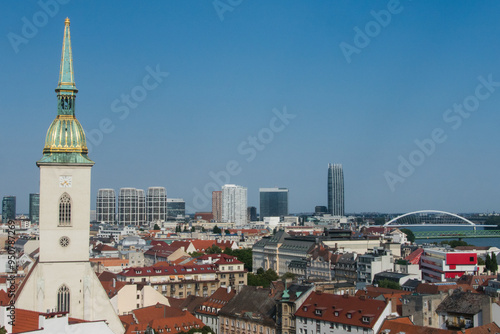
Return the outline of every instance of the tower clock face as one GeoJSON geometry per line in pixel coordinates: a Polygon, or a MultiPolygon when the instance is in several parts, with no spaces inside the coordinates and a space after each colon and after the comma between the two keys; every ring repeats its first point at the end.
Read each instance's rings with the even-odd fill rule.
{"type": "Polygon", "coordinates": [[[63,188],[68,188],[72,186],[72,177],[70,176],[60,176],[59,179],[59,186],[63,188]]]}

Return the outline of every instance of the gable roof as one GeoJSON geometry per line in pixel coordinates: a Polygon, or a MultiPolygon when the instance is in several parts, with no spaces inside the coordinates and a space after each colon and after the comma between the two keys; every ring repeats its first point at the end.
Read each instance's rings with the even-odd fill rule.
{"type": "Polygon", "coordinates": [[[385,301],[370,299],[363,299],[346,295],[339,295],[317,292],[313,292],[307,298],[296,312],[294,316],[313,319],[323,321],[334,322],[366,328],[373,328],[376,323],[388,305],[385,301]]]}
{"type": "Polygon", "coordinates": [[[465,314],[470,315],[474,315],[480,312],[482,308],[485,303],[489,303],[490,297],[486,295],[476,293],[466,292],[455,290],[452,294],[445,298],[439,305],[436,310],[436,312],[444,312],[465,314]]]}
{"type": "Polygon", "coordinates": [[[216,315],[217,313],[217,309],[221,309],[225,305],[236,295],[236,290],[229,288],[220,287],[204,302],[200,306],[196,311],[198,313],[202,313],[216,315]],[[206,309],[201,309],[204,307],[206,309]],[[209,308],[211,309],[209,312],[209,308]]]}
{"type": "Polygon", "coordinates": [[[274,298],[271,298],[271,290],[253,286],[244,286],[241,291],[224,306],[223,306],[219,312],[220,315],[236,318],[244,318],[250,321],[262,323],[268,326],[275,326],[275,322],[274,318],[276,311],[276,302],[274,298]]]}

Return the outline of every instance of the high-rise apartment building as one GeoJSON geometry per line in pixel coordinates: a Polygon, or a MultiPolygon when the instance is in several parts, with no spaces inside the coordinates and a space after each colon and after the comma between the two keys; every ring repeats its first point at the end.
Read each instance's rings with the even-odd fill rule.
{"type": "Polygon", "coordinates": [[[338,216],[345,216],[344,207],[344,182],[343,169],[341,164],[328,164],[328,211],[331,215],[338,216]]]}
{"type": "Polygon", "coordinates": [[[179,217],[185,218],[185,202],[183,199],[177,198],[167,198],[167,219],[172,220],[174,220],[179,217]]]}
{"type": "Polygon", "coordinates": [[[121,188],[118,198],[118,223],[122,225],[145,225],[145,199],[144,190],[140,189],[130,188],[121,188]]]}
{"type": "Polygon", "coordinates": [[[16,196],[4,196],[2,202],[2,220],[5,224],[9,219],[15,219],[16,217],[16,196]]]}
{"type": "Polygon", "coordinates": [[[33,193],[29,195],[29,218],[31,222],[31,223],[38,224],[39,222],[39,211],[40,195],[37,193],[33,193]]]}
{"type": "Polygon", "coordinates": [[[96,221],[100,223],[114,224],[116,221],[116,194],[114,189],[99,189],[96,202],[96,221]]]}
{"type": "Polygon", "coordinates": [[[167,215],[167,200],[166,189],[163,187],[149,187],[147,192],[146,203],[146,219],[148,223],[155,222],[162,222],[166,221],[167,215]]]}
{"type": "Polygon", "coordinates": [[[215,222],[220,222],[222,218],[222,191],[213,191],[212,194],[212,210],[213,218],[215,222]]]}
{"type": "Polygon", "coordinates": [[[260,198],[260,218],[262,221],[264,217],[279,217],[288,215],[288,188],[259,188],[260,198]]]}
{"type": "Polygon", "coordinates": [[[222,222],[230,222],[235,223],[236,226],[241,226],[246,225],[247,221],[247,189],[248,188],[232,184],[227,184],[222,187],[222,222]]]}

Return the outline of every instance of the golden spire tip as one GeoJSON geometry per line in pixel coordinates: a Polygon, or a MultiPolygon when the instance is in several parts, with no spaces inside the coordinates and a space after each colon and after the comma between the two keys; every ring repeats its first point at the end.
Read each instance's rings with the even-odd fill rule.
{"type": "Polygon", "coordinates": [[[70,23],[70,19],[67,17],[65,20],[65,25],[68,25],[69,27],[70,23]]]}

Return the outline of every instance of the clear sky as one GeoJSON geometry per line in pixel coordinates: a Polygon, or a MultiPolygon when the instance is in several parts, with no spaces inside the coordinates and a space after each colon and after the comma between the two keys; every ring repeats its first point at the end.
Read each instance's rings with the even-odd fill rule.
{"type": "Polygon", "coordinates": [[[40,1],[2,1],[0,27],[1,116],[0,129],[0,196],[17,195],[18,212],[28,211],[28,193],[39,191],[39,171],[34,162],[41,158],[46,131],[56,114],[56,89],[65,17],[70,18],[77,95],[76,114],[86,132],[94,166],[92,170],[92,207],[99,188],[165,186],[169,197],[184,198],[191,211],[211,210],[211,199],[202,194],[214,190],[216,183],[210,173],[222,181],[248,187],[248,205],[258,207],[258,187],[289,187],[290,212],[314,211],[314,205],[327,205],[327,163],[341,163],[344,167],[346,212],[406,212],[428,208],[456,212],[490,212],[500,210],[499,104],[500,100],[500,2],[483,1],[267,1],[263,0],[171,1],[40,1]]]}

